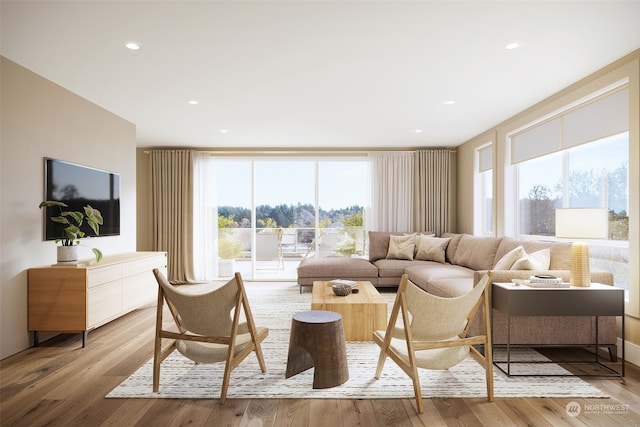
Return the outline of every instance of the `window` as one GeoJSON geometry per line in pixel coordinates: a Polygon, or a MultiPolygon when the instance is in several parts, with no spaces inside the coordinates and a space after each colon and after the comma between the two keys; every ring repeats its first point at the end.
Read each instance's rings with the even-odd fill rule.
{"type": "Polygon", "coordinates": [[[544,236],[555,236],[555,209],[562,207],[562,191],[561,184],[563,180],[563,153],[554,153],[520,163],[517,168],[518,196],[517,216],[518,220],[518,234],[544,236]]]}
{"type": "Polygon", "coordinates": [[[511,137],[511,156],[516,175],[516,232],[521,235],[538,236],[555,236],[555,209],[560,208],[606,208],[609,213],[609,240],[589,240],[592,267],[613,272],[616,285],[629,289],[628,255],[629,251],[629,185],[628,176],[629,154],[628,111],[628,89],[622,89],[588,102],[564,114],[556,116],[511,137]]]}
{"type": "Polygon", "coordinates": [[[476,194],[475,207],[476,213],[473,217],[477,218],[474,228],[474,234],[481,235],[494,236],[493,195],[493,144],[490,143],[481,147],[477,151],[477,161],[478,171],[476,175],[475,185],[476,189],[475,194],[476,194]]]}

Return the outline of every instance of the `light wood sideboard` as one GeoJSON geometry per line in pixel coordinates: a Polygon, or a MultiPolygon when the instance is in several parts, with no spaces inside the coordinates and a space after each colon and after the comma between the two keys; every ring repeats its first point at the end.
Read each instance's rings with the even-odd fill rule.
{"type": "Polygon", "coordinates": [[[152,270],[156,267],[166,272],[167,258],[165,252],[133,252],[104,257],[99,263],[87,265],[82,263],[77,266],[46,266],[28,269],[28,330],[34,332],[34,346],[39,344],[39,332],[82,333],[82,346],[86,346],[88,332],[125,314],[145,304],[154,302],[157,297],[157,285],[152,270]]]}

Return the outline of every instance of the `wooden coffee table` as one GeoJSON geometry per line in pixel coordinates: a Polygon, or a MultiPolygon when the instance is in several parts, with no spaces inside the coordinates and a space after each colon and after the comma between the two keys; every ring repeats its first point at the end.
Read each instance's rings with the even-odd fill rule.
{"type": "Polygon", "coordinates": [[[336,296],[333,292],[331,283],[327,281],[315,281],[313,284],[311,310],[323,310],[336,312],[342,315],[346,341],[372,341],[372,333],[376,330],[385,330],[387,325],[387,303],[369,281],[359,281],[356,287],[360,291],[356,294],[352,293],[347,296],[336,296]]]}

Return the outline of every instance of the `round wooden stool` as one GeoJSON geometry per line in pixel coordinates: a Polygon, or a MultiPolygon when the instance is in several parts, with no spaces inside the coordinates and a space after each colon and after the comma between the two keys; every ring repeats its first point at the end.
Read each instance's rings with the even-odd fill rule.
{"type": "Polygon", "coordinates": [[[335,387],[346,382],[349,378],[342,316],[336,312],[317,310],[294,313],[292,320],[286,374],[286,379],[315,366],[313,384],[314,389],[335,387]]]}

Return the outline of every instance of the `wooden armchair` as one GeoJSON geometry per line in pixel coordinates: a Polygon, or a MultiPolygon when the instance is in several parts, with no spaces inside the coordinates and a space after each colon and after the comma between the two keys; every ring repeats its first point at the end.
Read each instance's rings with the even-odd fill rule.
{"type": "Polygon", "coordinates": [[[486,313],[490,313],[488,294],[492,274],[490,271],[468,294],[454,298],[443,298],[429,294],[409,281],[406,273],[402,277],[386,331],[374,331],[373,336],[374,342],[381,347],[375,378],[379,380],[387,355],[412,379],[418,412],[424,412],[418,368],[438,370],[447,369],[463,361],[469,353],[483,366],[486,372],[487,400],[493,401],[493,369],[490,322],[486,313]],[[468,336],[469,326],[481,303],[484,307],[483,334],[475,336],[468,336]],[[402,315],[402,327],[397,326],[398,314],[402,315]],[[481,345],[484,350],[484,355],[473,346],[481,345]]]}
{"type": "Polygon", "coordinates": [[[161,362],[176,349],[183,355],[197,363],[210,363],[225,362],[225,367],[220,398],[221,405],[225,402],[231,371],[241,363],[250,353],[255,351],[262,372],[267,372],[260,343],[268,336],[268,328],[257,327],[254,322],[240,274],[235,272],[235,277],[220,287],[199,293],[190,293],[173,286],[157,268],[153,271],[159,286],[158,295],[153,374],[153,391],[157,392],[159,388],[161,362]],[[163,315],[165,302],[173,317],[178,332],[163,328],[163,315]],[[162,349],[162,339],[171,339],[170,345],[162,349]],[[242,322],[240,316],[242,310],[246,321],[242,322]]]}

